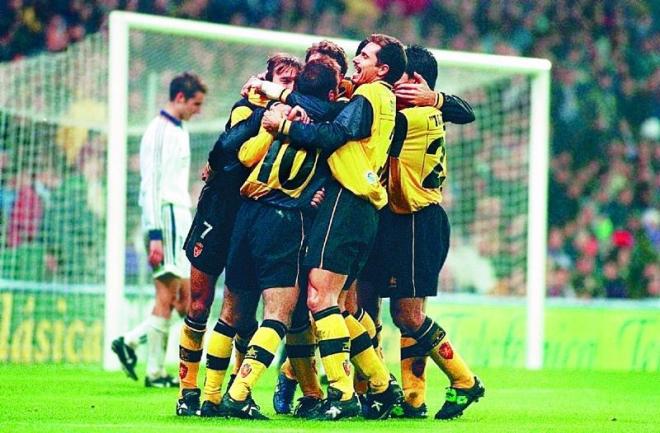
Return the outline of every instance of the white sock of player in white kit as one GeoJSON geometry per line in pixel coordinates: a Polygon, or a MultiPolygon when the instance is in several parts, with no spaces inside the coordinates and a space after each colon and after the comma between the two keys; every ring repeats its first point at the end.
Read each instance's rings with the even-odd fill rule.
{"type": "Polygon", "coordinates": [[[152,322],[151,316],[149,316],[140,323],[135,327],[127,332],[124,336],[124,343],[133,349],[136,349],[138,345],[145,343],[147,340],[147,335],[152,322]]]}
{"type": "Polygon", "coordinates": [[[149,318],[150,324],[147,335],[147,376],[151,379],[155,379],[166,375],[164,367],[165,357],[169,333],[169,319],[153,315],[149,318]]]}

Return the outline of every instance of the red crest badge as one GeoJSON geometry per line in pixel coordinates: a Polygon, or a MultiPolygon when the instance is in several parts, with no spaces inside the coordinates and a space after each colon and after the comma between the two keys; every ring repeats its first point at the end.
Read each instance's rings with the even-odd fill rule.
{"type": "Polygon", "coordinates": [[[186,376],[188,372],[188,368],[185,364],[181,362],[179,366],[179,375],[180,379],[184,379],[186,376]]]}
{"type": "Polygon", "coordinates": [[[196,242],[194,246],[193,252],[193,256],[195,257],[199,257],[203,251],[204,245],[200,242],[196,242]]]}
{"type": "Polygon", "coordinates": [[[442,358],[446,359],[448,360],[453,358],[453,350],[449,342],[444,342],[439,348],[438,352],[442,358]]]}
{"type": "Polygon", "coordinates": [[[241,366],[240,370],[240,374],[242,378],[244,378],[250,374],[252,370],[251,365],[247,363],[245,363],[241,366]]]}

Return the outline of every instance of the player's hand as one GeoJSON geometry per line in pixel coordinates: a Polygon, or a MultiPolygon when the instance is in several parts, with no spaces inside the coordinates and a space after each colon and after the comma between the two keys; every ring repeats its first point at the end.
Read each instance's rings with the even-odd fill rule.
{"type": "Polygon", "coordinates": [[[261,124],[263,128],[267,131],[272,134],[277,134],[279,128],[280,122],[286,117],[279,111],[274,110],[270,110],[265,112],[261,124]]]}
{"type": "Polygon", "coordinates": [[[287,117],[288,120],[293,121],[300,121],[306,124],[310,123],[310,119],[308,115],[305,110],[301,107],[299,106],[295,106],[290,112],[287,117]]]}
{"type": "Polygon", "coordinates": [[[214,173],[208,162],[207,162],[202,169],[200,175],[200,177],[202,181],[207,182],[211,179],[214,173]]]}
{"type": "Polygon", "coordinates": [[[402,83],[397,85],[394,90],[395,96],[406,105],[421,106],[432,106],[435,102],[436,92],[432,90],[422,76],[417,73],[414,73],[414,83],[402,83]]]}
{"type": "Polygon", "coordinates": [[[163,261],[164,257],[163,249],[162,240],[151,240],[149,243],[148,262],[150,266],[154,269],[158,267],[163,261]]]}
{"type": "Polygon", "coordinates": [[[276,103],[269,109],[272,111],[278,112],[282,114],[282,116],[287,117],[289,117],[288,116],[292,109],[289,105],[282,103],[276,103]]]}
{"type": "Polygon", "coordinates": [[[247,97],[250,90],[251,89],[253,89],[258,92],[261,90],[261,81],[263,81],[258,78],[259,77],[251,76],[248,80],[243,86],[241,90],[241,96],[246,97],[247,97]]]}
{"type": "Polygon", "coordinates": [[[315,192],[315,193],[310,203],[313,208],[318,208],[325,198],[325,190],[326,189],[322,188],[315,192]]]}

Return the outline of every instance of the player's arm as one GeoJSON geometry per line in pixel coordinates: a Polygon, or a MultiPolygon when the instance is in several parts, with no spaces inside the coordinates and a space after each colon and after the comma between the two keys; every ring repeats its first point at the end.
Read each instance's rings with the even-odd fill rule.
{"type": "Polygon", "coordinates": [[[262,94],[272,100],[281,102],[291,106],[300,106],[306,111],[311,118],[318,120],[331,120],[339,113],[345,104],[345,102],[335,102],[325,101],[315,97],[304,95],[296,91],[289,90],[278,84],[263,80],[257,80],[251,79],[246,85],[262,94]]]}
{"type": "Polygon", "coordinates": [[[140,173],[143,180],[141,193],[142,199],[142,217],[147,231],[148,241],[148,262],[152,268],[157,268],[164,260],[163,243],[163,235],[160,215],[162,191],[161,181],[169,171],[167,165],[167,156],[171,153],[167,150],[173,148],[173,136],[165,134],[158,139],[152,135],[145,135],[142,140],[140,157],[141,161],[140,173]]]}
{"type": "Polygon", "coordinates": [[[288,94],[283,102],[291,106],[299,106],[303,108],[311,118],[321,121],[325,120],[329,121],[335,118],[341,111],[347,103],[344,101],[337,101],[333,102],[325,101],[315,97],[304,95],[296,91],[293,91],[288,94]]]}
{"type": "Polygon", "coordinates": [[[459,97],[454,95],[450,95],[432,90],[422,76],[418,73],[414,73],[415,83],[403,83],[396,86],[395,91],[396,97],[409,105],[418,106],[433,106],[443,112],[443,121],[459,124],[464,124],[469,123],[475,120],[474,113],[470,105],[459,97]]]}
{"type": "Polygon", "coordinates": [[[259,108],[254,110],[247,118],[237,123],[219,136],[213,148],[209,154],[208,162],[213,171],[217,171],[222,169],[223,153],[236,157],[238,151],[243,143],[251,137],[257,134],[259,130],[261,118],[265,110],[259,108]]]}
{"type": "Polygon", "coordinates": [[[141,187],[140,193],[142,208],[142,219],[147,230],[149,240],[162,240],[162,231],[160,215],[161,199],[161,194],[162,190],[160,181],[163,175],[163,160],[165,153],[165,142],[168,137],[162,136],[159,140],[152,134],[142,136],[140,155],[140,165],[141,187]]]}
{"type": "MultiPolygon", "coordinates": [[[[275,130],[290,137],[293,145],[309,150],[320,149],[324,154],[329,155],[350,140],[359,140],[370,136],[373,119],[373,109],[367,99],[362,96],[356,96],[347,104],[332,122],[313,123],[307,124],[297,121],[290,121],[285,118],[274,119],[269,117],[269,124],[264,126],[271,131],[275,130]]],[[[264,116],[264,123],[267,117],[264,116]]]]}
{"type": "Polygon", "coordinates": [[[269,132],[262,127],[261,127],[256,136],[250,138],[241,145],[238,151],[238,160],[246,167],[250,168],[257,164],[266,154],[275,137],[269,132]]]}
{"type": "Polygon", "coordinates": [[[443,120],[457,124],[465,124],[473,122],[476,119],[472,108],[469,103],[457,96],[445,94],[441,92],[442,98],[442,104],[438,107],[442,114],[443,120]]]}

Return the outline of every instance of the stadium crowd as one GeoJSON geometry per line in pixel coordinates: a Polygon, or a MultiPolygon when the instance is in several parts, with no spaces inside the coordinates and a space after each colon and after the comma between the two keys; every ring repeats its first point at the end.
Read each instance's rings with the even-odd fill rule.
{"type": "MultiPolygon", "coordinates": [[[[119,9],[273,29],[362,39],[365,27],[397,35],[405,43],[417,43],[432,47],[499,54],[544,57],[553,61],[551,166],[549,199],[548,292],[551,296],[634,298],[660,296],[660,214],[658,204],[660,185],[660,34],[658,30],[659,7],[654,2],[626,0],[607,2],[548,0],[511,2],[440,0],[379,0],[358,2],[339,0],[275,0],[253,1],[227,0],[111,0],[81,1],[10,0],[0,4],[0,61],[10,61],[46,50],[56,52],[106,27],[109,10],[119,9]]],[[[42,214],[37,187],[16,192],[13,204],[4,203],[8,217],[8,246],[20,247],[20,241],[11,230],[36,231],[33,220],[42,214]]],[[[49,184],[50,180],[46,172],[34,185],[49,184]]]]}

